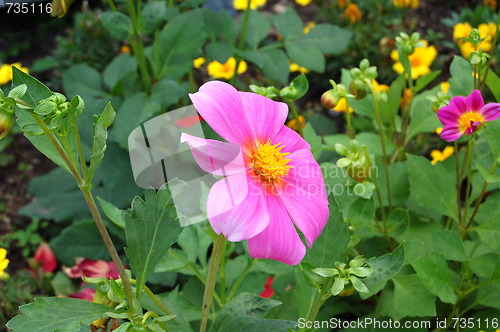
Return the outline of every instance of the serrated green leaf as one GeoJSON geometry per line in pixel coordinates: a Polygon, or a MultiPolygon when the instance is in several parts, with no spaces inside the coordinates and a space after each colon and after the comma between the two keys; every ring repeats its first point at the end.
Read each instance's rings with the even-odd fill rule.
{"type": "Polygon", "coordinates": [[[458,299],[451,282],[451,272],[444,257],[440,254],[432,252],[421,257],[417,260],[411,263],[418,276],[427,289],[432,293],[440,298],[442,302],[454,304],[458,299]]]}
{"type": "Polygon", "coordinates": [[[76,332],[80,331],[80,324],[90,325],[95,320],[104,317],[104,313],[109,311],[110,307],[100,304],[78,299],[59,297],[48,297],[46,298],[36,298],[34,303],[27,304],[20,307],[21,314],[8,321],[7,326],[15,332],[76,332]]]}
{"type": "Polygon", "coordinates": [[[157,192],[153,189],[148,189],[145,194],[145,200],[136,197],[132,203],[132,209],[131,213],[125,215],[127,245],[126,252],[137,280],[136,286],[137,294],[141,294],[144,285],[160,260],[165,254],[167,250],[177,239],[182,229],[176,217],[176,213],[172,198],[168,189],[166,187],[157,192]]]}
{"type": "Polygon", "coordinates": [[[92,152],[89,170],[88,173],[88,177],[86,180],[90,182],[93,177],[95,172],[102,161],[107,146],[106,143],[108,135],[107,129],[113,122],[116,114],[111,104],[112,103],[108,103],[101,115],[97,117],[97,119],[94,124],[94,133],[92,145],[92,152]]]}

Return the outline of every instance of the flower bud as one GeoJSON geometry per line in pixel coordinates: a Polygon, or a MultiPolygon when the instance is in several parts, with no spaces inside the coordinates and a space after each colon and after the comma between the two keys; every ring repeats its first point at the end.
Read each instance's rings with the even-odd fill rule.
{"type": "Polygon", "coordinates": [[[338,103],[340,98],[338,96],[333,89],[331,89],[323,93],[323,95],[321,97],[321,102],[326,108],[333,109],[338,103]]]}
{"type": "Polygon", "coordinates": [[[0,107],[0,139],[4,138],[10,131],[13,125],[14,121],[14,113],[9,110],[0,107]]]}

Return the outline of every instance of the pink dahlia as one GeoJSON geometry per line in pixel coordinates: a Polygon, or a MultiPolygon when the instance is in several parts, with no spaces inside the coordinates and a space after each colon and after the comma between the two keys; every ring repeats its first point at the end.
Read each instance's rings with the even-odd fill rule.
{"type": "Polygon", "coordinates": [[[484,100],[479,90],[475,90],[467,97],[457,96],[452,98],[449,105],[440,108],[437,114],[439,119],[444,127],[439,137],[449,142],[455,141],[460,138],[463,134],[470,135],[482,127],[485,122],[491,121],[500,117],[500,104],[496,103],[490,103],[484,106],[484,100]]]}
{"type": "Polygon", "coordinates": [[[201,86],[198,92],[190,95],[194,105],[203,118],[226,142],[198,138],[184,133],[180,139],[189,145],[196,161],[203,170],[212,174],[225,177],[214,184],[209,193],[207,201],[207,214],[209,222],[216,233],[224,235],[230,241],[234,242],[248,240],[249,254],[255,258],[268,258],[292,265],[298,264],[304,257],[306,250],[296,230],[295,226],[303,233],[309,249],[325,226],[329,215],[328,203],[324,181],[320,168],[310,151],[310,145],[294,131],[284,125],[288,114],[287,104],[273,101],[257,94],[238,91],[230,85],[219,81],[212,81],[201,86]]]}

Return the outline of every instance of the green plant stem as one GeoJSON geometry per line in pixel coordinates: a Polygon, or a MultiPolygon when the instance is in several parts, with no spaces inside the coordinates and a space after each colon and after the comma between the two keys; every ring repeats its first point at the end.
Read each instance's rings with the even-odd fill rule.
{"type": "Polygon", "coordinates": [[[211,259],[208,272],[207,281],[205,288],[203,301],[201,321],[200,332],[205,332],[207,327],[208,317],[209,313],[215,286],[217,278],[217,273],[218,269],[223,253],[224,246],[226,239],[223,234],[219,234],[216,239],[214,245],[211,259]]]}
{"type": "Polygon", "coordinates": [[[497,14],[497,22],[496,27],[497,27],[495,36],[492,43],[491,56],[488,60],[486,67],[485,74],[481,83],[480,90],[482,91],[484,88],[488,74],[489,71],[491,67],[492,60],[494,57],[494,52],[495,52],[499,34],[500,34],[500,7],[499,10],[497,14]]]}
{"type": "Polygon", "coordinates": [[[113,12],[114,10],[114,12],[118,11],[118,10],[114,2],[114,0],[109,0],[108,2],[113,12]]]}
{"type": "Polygon", "coordinates": [[[151,80],[147,66],[145,57],[144,52],[144,47],[141,36],[139,32],[140,22],[140,1],[138,1],[138,5],[137,12],[133,0],[128,0],[128,4],[129,14],[132,22],[133,32],[134,37],[131,41],[130,44],[132,47],[135,58],[136,57],[144,84],[145,90],[149,92],[151,88],[151,80]]]}
{"type": "Polygon", "coordinates": [[[240,275],[239,277],[233,285],[231,289],[227,298],[228,303],[232,298],[237,290],[239,286],[250,271],[255,261],[255,259],[250,259],[245,269],[240,275]]]}
{"type": "Polygon", "coordinates": [[[299,114],[296,108],[293,100],[286,100],[290,107],[290,109],[295,119],[297,126],[297,131],[299,134],[299,135],[303,137],[302,127],[301,129],[300,126],[299,114]]]}
{"type": "Polygon", "coordinates": [[[379,133],[380,136],[383,155],[384,167],[386,178],[386,183],[388,199],[388,203],[389,211],[393,210],[392,209],[391,190],[390,185],[390,181],[388,167],[388,159],[385,142],[385,133],[383,129],[383,126],[381,118],[380,110],[377,98],[373,86],[370,82],[366,82],[369,84],[372,94],[375,105],[376,120],[379,133]]]}
{"type": "Polygon", "coordinates": [[[89,208],[93,217],[100,234],[109,253],[118,271],[119,275],[124,287],[127,299],[129,306],[129,308],[133,308],[133,303],[135,299],[131,283],[125,271],[125,269],[108,233],[98,209],[88,185],[80,187],[89,208]]]}
{"type": "Polygon", "coordinates": [[[143,288],[146,293],[150,298],[166,315],[170,315],[172,314],[168,309],[157,297],[151,290],[150,288],[145,285],[144,284],[143,288]]]}
{"type": "Polygon", "coordinates": [[[224,242],[222,250],[223,256],[222,254],[220,266],[221,267],[220,274],[220,297],[223,304],[227,303],[226,302],[226,286],[225,282],[226,270],[226,261],[227,263],[226,248],[227,242],[224,242]]]}
{"type": "Polygon", "coordinates": [[[83,177],[85,181],[88,181],[88,172],[87,170],[85,157],[82,145],[78,127],[76,119],[76,115],[72,112],[72,120],[74,133],[77,146],[78,153],[79,155],[80,161],[83,177]]]}
{"type": "MultiPolygon", "coordinates": [[[[412,74],[411,64],[408,56],[405,55],[407,59],[407,63],[410,64],[408,68],[405,68],[408,87],[410,89],[412,96],[408,105],[404,104],[402,118],[400,139],[399,143],[400,147],[400,157],[404,152],[404,148],[410,117],[411,107],[413,99],[414,86],[412,74]]],[[[406,90],[405,88],[403,91],[403,100],[405,103],[406,90]]]]}
{"type": "MultiPolygon", "coordinates": [[[[148,311],[143,315],[142,324],[146,324],[147,321],[149,317],[157,318],[161,317],[158,314],[152,311],[148,311]]],[[[168,329],[164,323],[165,322],[160,321],[156,321],[161,327],[164,331],[168,332],[168,329]]]]}
{"type": "Polygon", "coordinates": [[[77,168],[77,164],[76,164],[72,153],[71,148],[68,141],[67,136],[62,136],[61,139],[63,143],[63,148],[64,146],[65,151],[69,158],[72,164],[75,165],[76,170],[77,168]]]}
{"type": "MultiPolygon", "coordinates": [[[[314,304],[311,310],[307,316],[307,321],[314,321],[320,309],[325,302],[329,297],[328,293],[330,292],[330,287],[331,281],[334,279],[330,278],[327,278],[320,286],[317,293],[315,293],[315,297],[314,304]]],[[[306,331],[305,327],[301,328],[299,328],[298,332],[306,331]]]]}
{"type": "Polygon", "coordinates": [[[345,98],[346,108],[346,118],[348,129],[349,137],[352,139],[354,139],[354,132],[351,121],[351,114],[349,108],[349,101],[347,97],[343,97],[345,98]]]}
{"type": "MultiPolygon", "coordinates": [[[[245,41],[248,29],[249,19],[251,10],[250,7],[251,1],[248,1],[247,7],[244,14],[241,32],[240,35],[240,39],[238,43],[237,49],[242,50],[245,44],[245,41]]],[[[238,76],[238,71],[241,60],[239,57],[236,57],[236,65],[234,71],[233,76],[230,81],[230,84],[234,86],[236,82],[236,80],[238,76]]]]}
{"type": "MultiPolygon", "coordinates": [[[[483,185],[479,196],[477,199],[475,207],[473,212],[466,226],[465,225],[465,230],[467,230],[471,225],[480,207],[487,189],[488,183],[486,180],[483,185]]],[[[495,160],[494,164],[490,170],[489,174],[494,174],[495,171],[498,165],[498,164],[495,160]]]]}
{"type": "Polygon", "coordinates": [[[461,230],[464,230],[465,222],[467,218],[470,196],[471,184],[472,162],[472,135],[468,137],[467,154],[467,170],[468,168],[467,179],[466,192],[465,201],[464,212],[462,220],[460,226],[461,226],[461,230]]]}
{"type": "Polygon", "coordinates": [[[458,148],[458,144],[455,140],[455,161],[456,175],[456,179],[457,185],[456,183],[457,191],[457,199],[458,219],[459,223],[462,218],[461,215],[461,181],[458,156],[459,158],[458,148]]]}

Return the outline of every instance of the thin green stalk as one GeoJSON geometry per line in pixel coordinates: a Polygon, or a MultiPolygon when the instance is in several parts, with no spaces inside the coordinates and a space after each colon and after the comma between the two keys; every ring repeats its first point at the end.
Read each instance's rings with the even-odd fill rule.
{"type": "MultiPolygon", "coordinates": [[[[320,309],[325,302],[330,296],[330,291],[331,283],[333,280],[333,278],[327,278],[320,286],[317,293],[315,293],[315,297],[314,304],[311,309],[307,316],[307,321],[314,321],[320,309]]],[[[299,328],[298,332],[307,331],[306,327],[302,327],[304,328],[299,328]]]]}
{"type": "Polygon", "coordinates": [[[226,286],[225,281],[226,271],[226,267],[227,257],[225,253],[226,252],[226,248],[227,242],[224,242],[222,250],[223,255],[222,256],[220,266],[221,267],[220,274],[220,297],[223,304],[227,303],[226,302],[226,286]]]}
{"type": "MultiPolygon", "coordinates": [[[[158,314],[152,311],[148,311],[143,315],[142,324],[146,324],[147,321],[149,317],[157,318],[161,317],[158,314]]],[[[156,322],[161,326],[161,327],[164,331],[168,332],[168,329],[164,323],[165,322],[159,321],[156,322]]]]}
{"type": "Polygon", "coordinates": [[[114,2],[114,0],[109,0],[108,2],[113,12],[114,10],[114,12],[118,11],[118,10],[114,2]]]}
{"type": "Polygon", "coordinates": [[[217,278],[217,273],[221,258],[222,258],[224,246],[226,239],[223,234],[219,234],[216,239],[214,245],[211,259],[208,272],[207,281],[205,288],[203,301],[201,321],[200,332],[205,332],[207,327],[208,317],[209,313],[215,286],[217,278]]]}
{"type": "Polygon", "coordinates": [[[351,121],[351,114],[349,108],[349,101],[347,97],[344,97],[346,105],[346,118],[348,129],[349,137],[352,139],[354,139],[354,132],[351,121]]]}
{"type": "MultiPolygon", "coordinates": [[[[139,32],[140,16],[140,11],[136,11],[134,0],[128,0],[128,9],[132,24],[134,38],[131,40],[130,45],[132,46],[134,55],[137,60],[146,91],[149,91],[151,87],[151,81],[145,58],[144,51],[144,46],[139,32]]],[[[138,10],[140,10],[140,3],[139,5],[138,10]]]]}
{"type": "Polygon", "coordinates": [[[462,219],[461,214],[461,181],[458,156],[459,158],[458,148],[458,144],[455,140],[455,164],[456,172],[457,200],[458,218],[459,224],[462,219]]]}
{"type": "MultiPolygon", "coordinates": [[[[144,284],[143,288],[146,293],[150,298],[166,315],[170,315],[172,314],[168,309],[157,297],[151,290],[150,288],[145,285],[144,284]]],[[[172,319],[175,320],[175,319],[176,318],[172,319]]]]}
{"type": "MultiPolygon", "coordinates": [[[[251,1],[249,0],[247,4],[247,7],[244,14],[241,32],[240,35],[240,39],[238,43],[237,49],[242,50],[245,44],[245,41],[248,29],[249,19],[251,10],[250,7],[251,1]]],[[[241,60],[239,57],[236,57],[236,65],[234,71],[233,76],[230,81],[230,84],[234,86],[236,82],[236,80],[238,76],[238,71],[241,60]]]]}
{"type": "Polygon", "coordinates": [[[287,101],[289,105],[296,122],[297,126],[297,130],[300,135],[300,136],[304,137],[303,136],[302,128],[300,128],[300,124],[299,115],[294,103],[295,102],[291,100],[287,100],[287,101]]]}
{"type": "Polygon", "coordinates": [[[487,76],[491,66],[492,61],[494,57],[494,52],[495,52],[499,34],[500,34],[500,9],[499,7],[499,11],[497,14],[497,23],[496,27],[497,27],[495,36],[492,43],[491,56],[488,60],[486,67],[485,74],[482,81],[480,90],[483,90],[486,83],[487,76]]]}
{"type": "Polygon", "coordinates": [[[71,149],[71,148],[68,141],[67,136],[62,136],[61,139],[62,140],[64,149],[70,160],[70,161],[75,167],[77,170],[77,164],[74,159],[73,156],[71,149]]]}
{"type": "Polygon", "coordinates": [[[88,174],[85,157],[82,145],[78,127],[76,120],[76,116],[73,112],[72,115],[72,120],[74,133],[77,146],[78,153],[79,155],[82,172],[84,180],[87,181],[88,179],[88,174]]]}
{"type": "MultiPolygon", "coordinates": [[[[466,226],[465,225],[465,230],[467,230],[471,225],[480,207],[487,189],[488,183],[489,182],[485,181],[482,188],[479,196],[477,199],[475,207],[473,212],[466,226]]],[[[494,174],[495,171],[498,165],[497,161],[495,160],[494,164],[490,170],[489,174],[494,174]]]]}
{"type": "Polygon", "coordinates": [[[467,179],[466,192],[463,219],[460,225],[462,230],[464,230],[465,222],[467,218],[470,196],[471,184],[472,162],[472,135],[468,138],[467,152],[468,150],[467,157],[468,162],[467,165],[468,170],[467,179]]]}
{"type": "Polygon", "coordinates": [[[231,300],[238,288],[241,283],[250,271],[255,261],[255,259],[250,259],[245,269],[240,275],[239,277],[233,285],[231,289],[227,298],[228,303],[231,300]]]}
{"type": "Polygon", "coordinates": [[[196,84],[194,78],[194,72],[193,68],[191,68],[188,73],[189,84],[190,88],[190,92],[193,93],[197,90],[196,88],[196,84]]]}

